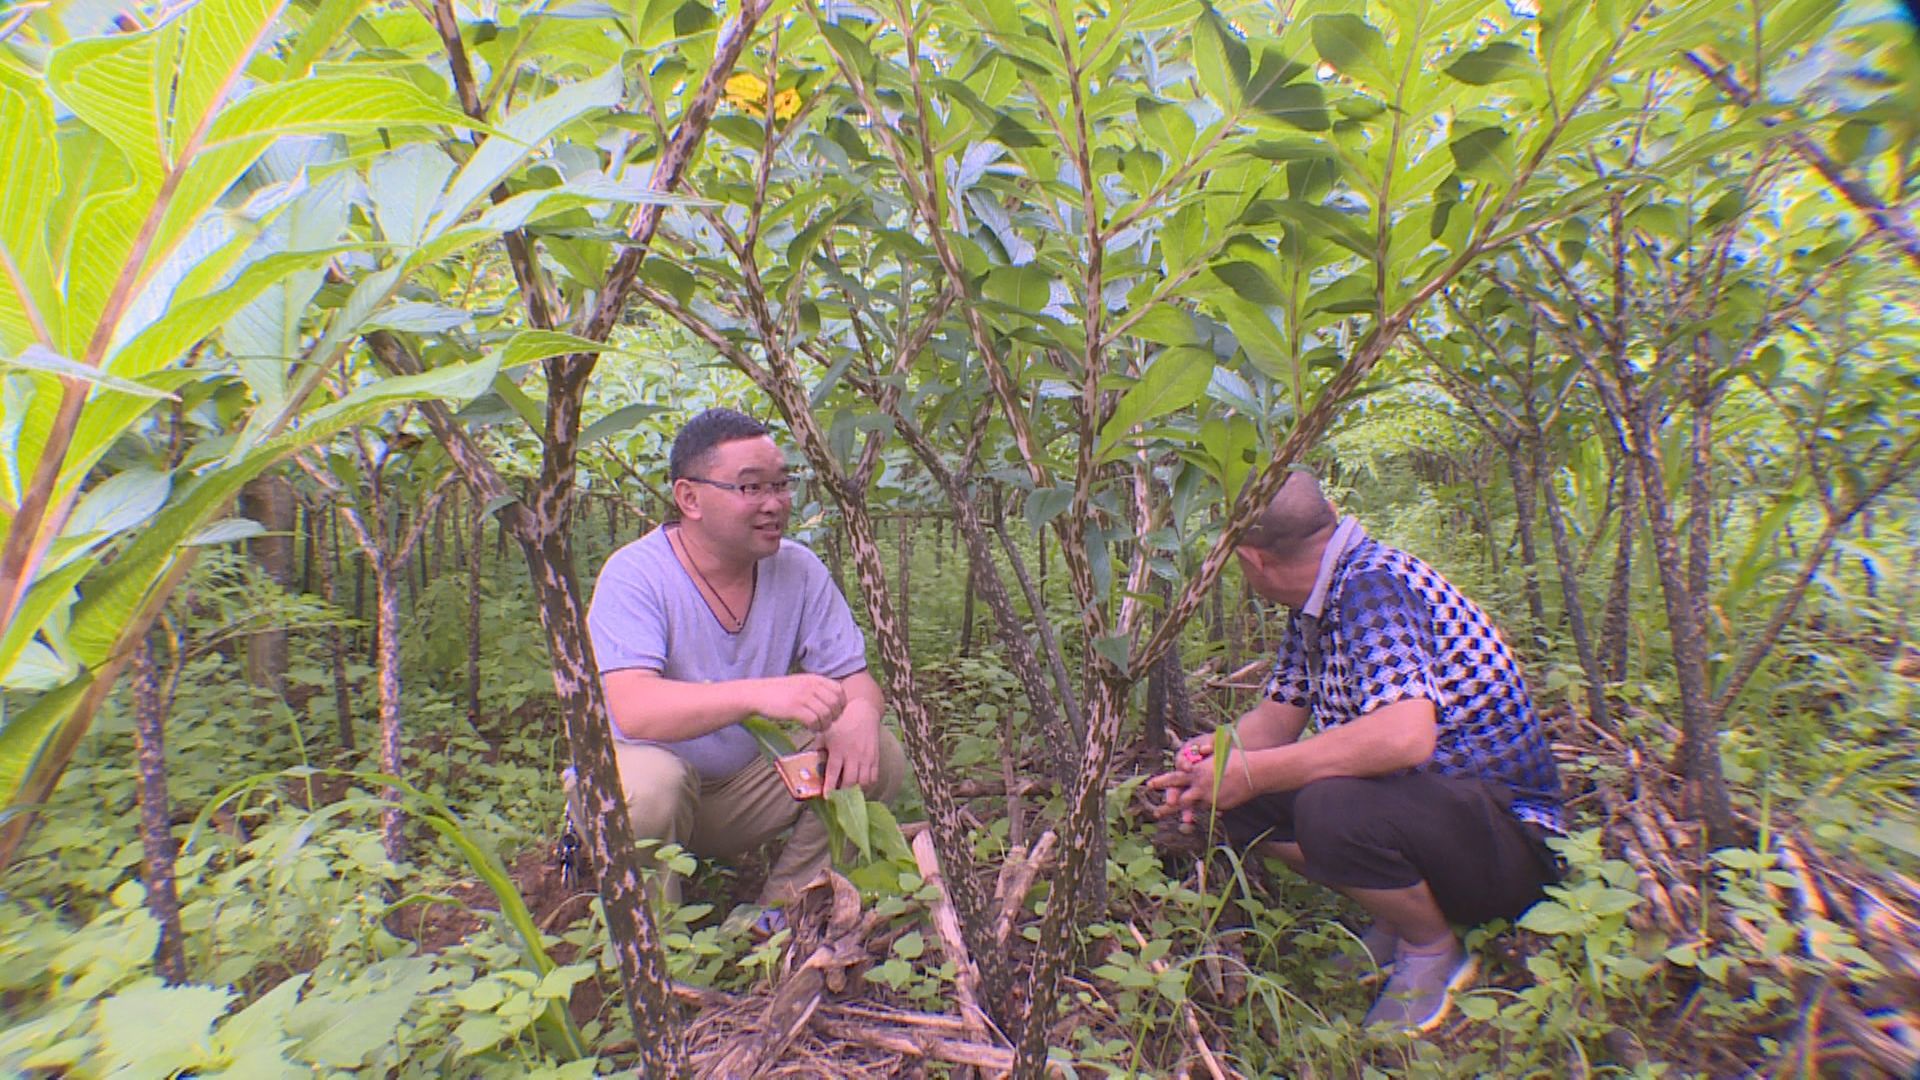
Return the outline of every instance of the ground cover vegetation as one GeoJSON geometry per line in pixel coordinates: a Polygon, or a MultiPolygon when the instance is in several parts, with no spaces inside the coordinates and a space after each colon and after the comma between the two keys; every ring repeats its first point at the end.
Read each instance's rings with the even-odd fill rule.
{"type": "Polygon", "coordinates": [[[1899,7],[1887,3],[945,2],[204,0],[166,5],[53,0],[0,11],[0,532],[0,1069],[31,1075],[859,1075],[1910,1074],[1920,1059],[1920,779],[1911,750],[1920,445],[1920,45],[1899,7]],[[1236,714],[1255,694],[1279,619],[1222,570],[1253,515],[1294,465],[1310,465],[1380,535],[1429,559],[1501,619],[1547,709],[1575,804],[1566,880],[1518,923],[1475,934],[1490,971],[1445,1029],[1416,1042],[1359,1029],[1368,990],[1326,964],[1356,949],[1339,903],[1287,875],[1149,827],[1138,786],[1174,741],[1236,714]],[[606,554],[662,517],[665,444],[682,418],[719,403],[770,417],[804,475],[793,531],[826,557],[857,612],[917,781],[892,810],[841,795],[822,809],[853,850],[782,934],[758,942],[735,906],[757,873],[655,852],[695,875],[683,905],[649,909],[583,626],[585,586],[606,554]],[[564,845],[559,769],[573,765],[588,812],[564,845]]]}

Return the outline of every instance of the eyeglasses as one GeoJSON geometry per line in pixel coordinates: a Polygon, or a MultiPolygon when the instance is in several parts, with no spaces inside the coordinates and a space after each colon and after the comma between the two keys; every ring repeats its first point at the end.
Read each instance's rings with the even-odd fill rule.
{"type": "Polygon", "coordinates": [[[690,482],[703,484],[739,494],[750,500],[758,500],[770,497],[791,497],[796,487],[803,478],[789,474],[777,480],[741,483],[737,484],[696,477],[681,477],[690,482]]]}

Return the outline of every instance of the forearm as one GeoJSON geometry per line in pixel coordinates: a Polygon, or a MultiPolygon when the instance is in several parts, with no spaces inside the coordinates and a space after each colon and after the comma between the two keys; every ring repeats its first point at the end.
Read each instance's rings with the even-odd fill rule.
{"type": "Polygon", "coordinates": [[[742,721],[755,714],[767,680],[737,680],[709,683],[683,682],[649,674],[617,672],[605,677],[608,705],[615,728],[626,738],[668,742],[698,737],[742,721]]]}
{"type": "Polygon", "coordinates": [[[1255,750],[1283,746],[1297,741],[1307,722],[1309,715],[1306,709],[1268,699],[1264,699],[1236,720],[1234,726],[1238,745],[1244,749],[1255,750]]]}
{"type": "Polygon", "coordinates": [[[1297,790],[1318,780],[1341,776],[1360,777],[1384,775],[1424,764],[1432,756],[1437,732],[1433,704],[1423,699],[1408,699],[1298,742],[1248,751],[1244,759],[1252,787],[1261,794],[1297,790]]]}

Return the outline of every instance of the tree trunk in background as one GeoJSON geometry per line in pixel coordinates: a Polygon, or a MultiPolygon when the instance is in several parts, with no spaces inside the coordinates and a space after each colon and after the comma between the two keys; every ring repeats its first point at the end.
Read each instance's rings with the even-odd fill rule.
{"type": "Polygon", "coordinates": [[[471,541],[467,546],[468,601],[466,634],[467,656],[467,717],[469,725],[479,732],[481,713],[480,690],[481,634],[481,557],[486,519],[477,498],[474,502],[471,541]]]}
{"type": "Polygon", "coordinates": [[[1517,445],[1506,445],[1509,473],[1516,500],[1517,528],[1522,549],[1524,589],[1532,624],[1528,638],[1531,647],[1537,654],[1546,651],[1545,632],[1547,626],[1536,541],[1537,496],[1535,476],[1517,445]]]}
{"type": "MultiPolygon", "coordinates": [[[[350,752],[356,749],[350,687],[346,664],[348,651],[345,633],[336,614],[329,622],[327,630],[336,715],[337,736],[342,749],[350,752]]],[[[336,604],[334,593],[339,562],[339,525],[335,518],[330,533],[323,528],[320,532],[323,550],[320,561],[320,591],[331,608],[336,604]]],[[[329,505],[327,518],[336,517],[329,505]]],[[[312,516],[313,508],[309,507],[308,514],[312,516]]]]}
{"type": "Polygon", "coordinates": [[[1238,603],[1225,612],[1226,637],[1228,650],[1228,671],[1238,670],[1246,655],[1244,635],[1246,615],[1251,606],[1252,593],[1243,578],[1238,603]]]}
{"type": "MultiPolygon", "coordinates": [[[[249,554],[265,576],[285,589],[294,581],[294,543],[292,535],[295,525],[293,486],[280,474],[268,474],[256,478],[243,486],[240,502],[241,513],[264,527],[267,532],[248,541],[249,554]]],[[[285,629],[268,629],[248,636],[248,680],[254,686],[270,689],[283,696],[288,665],[288,639],[285,629]]]]}
{"type": "Polygon", "coordinates": [[[1473,495],[1473,504],[1476,523],[1483,539],[1492,578],[1497,581],[1504,576],[1501,547],[1493,531],[1491,507],[1487,498],[1487,492],[1492,479],[1482,466],[1483,456],[1476,454],[1471,465],[1470,485],[1473,495]]]}
{"type": "MultiPolygon", "coordinates": [[[[404,563],[393,565],[384,555],[369,552],[368,557],[373,561],[379,629],[379,651],[377,667],[380,732],[380,762],[382,771],[391,776],[404,779],[403,743],[401,704],[400,654],[398,639],[399,617],[398,578],[406,576],[404,563]]],[[[406,850],[403,813],[399,804],[399,791],[390,787],[382,795],[390,803],[382,815],[383,846],[389,859],[398,864],[405,860],[406,850]]]]}
{"type": "Polygon", "coordinates": [[[453,547],[452,562],[464,573],[470,570],[466,552],[466,539],[472,531],[468,526],[469,513],[461,493],[462,489],[457,489],[449,497],[446,512],[454,523],[449,530],[453,547]]]}
{"type": "Polygon", "coordinates": [[[315,520],[310,508],[298,507],[297,511],[301,525],[301,533],[304,545],[304,552],[300,577],[300,592],[310,594],[314,591],[315,581],[315,562],[317,545],[315,520]]]}
{"type": "Polygon", "coordinates": [[[1723,771],[1707,673],[1707,648],[1702,621],[1703,610],[1689,590],[1686,565],[1677,537],[1659,453],[1658,434],[1646,405],[1629,399],[1626,409],[1632,447],[1639,459],[1639,477],[1668,619],[1682,714],[1683,739],[1678,756],[1693,793],[1694,811],[1706,825],[1709,843],[1717,848],[1740,842],[1741,835],[1733,816],[1723,771]]]}
{"type": "Polygon", "coordinates": [[[910,613],[911,609],[910,574],[913,544],[912,539],[913,522],[910,515],[902,514],[897,517],[898,531],[898,580],[900,631],[905,640],[911,641],[910,613]]]}
{"type": "Polygon", "coordinates": [[[850,595],[846,586],[844,570],[844,552],[840,525],[836,523],[829,527],[827,538],[830,571],[836,586],[843,596],[850,595]]]}
{"type": "Polygon", "coordinates": [[[1545,450],[1544,441],[1536,429],[1531,441],[1535,476],[1541,479],[1540,490],[1555,552],[1568,624],[1587,685],[1587,695],[1590,718],[1604,729],[1611,730],[1612,724],[1606,693],[1607,680],[1598,658],[1589,631],[1571,539],[1545,450]]]}
{"type": "Polygon", "coordinates": [[[1601,639],[1606,652],[1604,659],[1609,680],[1617,682],[1626,680],[1629,649],[1633,556],[1640,524],[1641,495],[1639,491],[1638,465],[1634,456],[1621,447],[1619,467],[1620,496],[1618,502],[1620,516],[1616,556],[1605,610],[1601,639]]]}
{"type": "MultiPolygon", "coordinates": [[[[974,631],[974,613],[976,578],[976,573],[969,560],[963,603],[962,628],[958,653],[961,658],[970,657],[972,651],[974,631]]],[[[958,532],[957,527],[955,531],[956,537],[958,532]]]]}
{"type": "MultiPolygon", "coordinates": [[[[1192,705],[1186,688],[1185,667],[1177,642],[1151,668],[1148,677],[1148,699],[1145,721],[1147,745],[1156,752],[1165,750],[1171,744],[1168,734],[1170,728],[1182,731],[1193,730],[1192,705]]],[[[1163,611],[1172,604],[1171,582],[1159,577],[1154,588],[1155,594],[1161,598],[1163,611]]]]}
{"type": "Polygon", "coordinates": [[[148,908],[161,930],[154,957],[155,970],[170,986],[184,983],[187,977],[175,873],[176,846],[172,835],[163,737],[167,707],[149,639],[138,642],[133,656],[136,749],[140,782],[140,802],[142,826],[143,870],[148,908]]]}
{"type": "MultiPolygon", "coordinates": [[[[1053,697],[1065,722],[1068,738],[1054,749],[1055,772],[1065,791],[1075,773],[1078,759],[1083,755],[1086,736],[1086,721],[1045,606],[1043,583],[1037,584],[1027,572],[1024,561],[1002,517],[995,516],[994,527],[1002,549],[1029,605],[1029,609],[1053,682],[1053,697]]],[[[1010,634],[993,595],[996,590],[1004,591],[989,557],[979,568],[982,594],[1002,624],[1002,634],[1011,638],[1009,649],[1026,638],[1024,628],[1016,624],[1010,634]]],[[[1044,553],[1046,540],[1043,534],[1038,540],[1044,553]]],[[[1040,695],[1034,694],[1035,702],[1041,701],[1040,695]]]]}
{"type": "Polygon", "coordinates": [[[353,559],[354,573],[353,618],[356,624],[354,640],[356,650],[364,652],[366,661],[372,666],[374,648],[370,637],[376,632],[366,617],[365,590],[366,578],[366,564],[364,559],[355,555],[353,559]]]}
{"type": "Polygon", "coordinates": [[[1688,492],[1688,587],[1695,610],[1696,623],[1706,639],[1703,643],[1706,655],[1712,655],[1711,626],[1708,616],[1711,591],[1711,563],[1713,531],[1712,479],[1713,475],[1712,441],[1715,400],[1709,381],[1710,373],[1702,342],[1692,351],[1690,359],[1692,422],[1688,492]]]}

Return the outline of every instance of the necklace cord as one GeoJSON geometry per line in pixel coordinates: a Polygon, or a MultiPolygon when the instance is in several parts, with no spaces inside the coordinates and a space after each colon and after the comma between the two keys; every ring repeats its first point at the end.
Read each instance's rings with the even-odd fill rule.
{"type": "MultiPolygon", "coordinates": [[[[744,628],[744,616],[737,615],[717,588],[704,573],[693,556],[683,537],[679,536],[679,530],[675,529],[669,533],[670,539],[677,539],[679,550],[700,581],[725,612],[734,633],[744,628]]],[[[748,607],[750,612],[753,591],[757,584],[757,562],[753,568],[748,601],[748,607]]]]}

